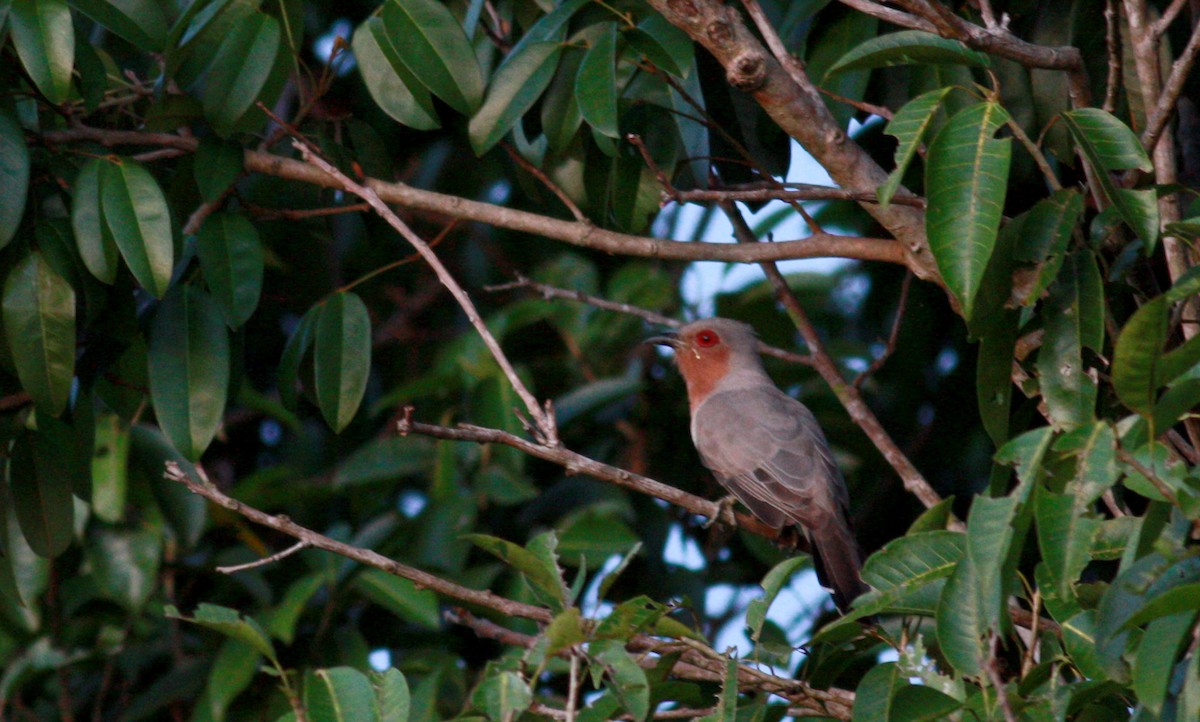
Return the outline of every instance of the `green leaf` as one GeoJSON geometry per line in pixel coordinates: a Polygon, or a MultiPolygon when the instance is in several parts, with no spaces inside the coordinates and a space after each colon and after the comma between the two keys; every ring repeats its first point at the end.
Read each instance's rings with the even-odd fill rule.
{"type": "Polygon", "coordinates": [[[1200,346],[1191,341],[1165,355],[1163,350],[1168,338],[1170,309],[1172,302],[1200,292],[1200,272],[1183,275],[1169,291],[1147,302],[1128,319],[1117,338],[1113,358],[1113,387],[1119,398],[1126,406],[1144,416],[1150,416],[1157,400],[1157,391],[1160,386],[1171,383],[1184,371],[1200,360],[1200,346]]]}
{"type": "Polygon", "coordinates": [[[100,190],[103,220],[134,277],[145,289],[158,298],[162,298],[169,284],[174,264],[174,250],[169,209],[161,189],[153,177],[143,166],[129,159],[123,159],[118,163],[103,163],[100,167],[100,190]]]}
{"type": "Polygon", "coordinates": [[[940,37],[932,33],[916,30],[904,30],[874,37],[860,44],[842,56],[826,71],[826,75],[842,71],[863,70],[901,65],[957,64],[978,67],[991,67],[990,59],[986,54],[971,49],[959,41],[940,37]]]}
{"type": "Polygon", "coordinates": [[[230,370],[230,354],[228,334],[216,303],[200,289],[186,285],[175,288],[159,306],[151,326],[148,367],[151,397],[159,425],[178,451],[190,460],[196,461],[208,446],[219,427],[226,403],[230,370]]]}
{"type": "Polygon", "coordinates": [[[255,226],[241,214],[218,212],[205,220],[197,236],[197,251],[207,285],[227,325],[232,329],[238,328],[248,320],[258,305],[264,271],[264,252],[255,226]]]}
{"type": "Polygon", "coordinates": [[[930,247],[945,282],[960,304],[964,317],[970,320],[974,311],[974,300],[995,242],[1004,204],[1011,153],[1010,139],[996,140],[992,135],[1008,120],[1008,114],[997,103],[980,103],[968,107],[951,117],[934,138],[928,149],[926,180],[928,203],[926,224],[930,247]]]}
{"type": "Polygon", "coordinates": [[[1014,283],[1013,299],[1022,305],[1027,306],[1036,303],[1058,275],[1073,230],[1077,225],[1083,210],[1083,195],[1077,189],[1063,189],[1040,201],[1029,211],[1012,222],[1020,224],[1015,235],[1014,260],[1033,265],[1032,269],[1020,271],[1023,282],[1014,283]]]}
{"type": "Polygon", "coordinates": [[[895,662],[888,662],[873,667],[861,678],[855,691],[855,702],[852,712],[852,722],[888,722],[891,718],[891,703],[897,691],[904,683],[898,675],[895,662]]]}
{"type": "Polygon", "coordinates": [[[1012,364],[1018,333],[1016,314],[1008,311],[996,314],[996,325],[980,340],[976,374],[976,392],[980,415],[984,427],[994,444],[999,446],[1009,439],[1012,390],[1012,364]]]}
{"type": "Polygon", "coordinates": [[[370,17],[354,33],[351,45],[358,66],[368,91],[380,108],[397,122],[419,130],[432,130],[441,126],[429,92],[407,68],[388,36],[383,20],[378,17],[370,17]]]}
{"type": "Polygon", "coordinates": [[[40,92],[53,104],[61,104],[67,100],[71,89],[71,79],[74,62],[74,29],[70,11],[65,0],[17,0],[10,6],[9,17],[13,44],[24,68],[40,92]]]}
{"type": "Polygon", "coordinates": [[[24,258],[11,270],[4,284],[3,299],[3,317],[5,333],[21,385],[43,412],[53,416],[59,416],[66,407],[73,379],[76,349],[75,294],[69,283],[54,271],[41,255],[35,251],[24,258]]]}
{"type": "Polygon", "coordinates": [[[194,160],[193,174],[196,184],[205,200],[217,202],[244,173],[244,149],[234,142],[223,142],[216,138],[210,136],[202,139],[197,149],[194,160]]]}
{"type": "Polygon", "coordinates": [[[441,627],[441,621],[436,594],[428,589],[418,589],[412,581],[377,569],[365,569],[354,582],[355,587],[371,600],[395,614],[401,618],[435,631],[441,627]]]}
{"type": "Polygon", "coordinates": [[[111,284],[115,279],[118,268],[117,262],[119,252],[115,241],[104,219],[100,190],[100,171],[103,160],[91,159],[83,166],[76,179],[71,211],[72,227],[80,255],[89,272],[100,281],[111,284]]]}
{"type": "Polygon", "coordinates": [[[587,636],[583,628],[579,607],[569,607],[555,616],[546,629],[547,646],[546,655],[552,655],[581,643],[587,640],[587,636]]]}
{"type": "Polygon", "coordinates": [[[750,631],[751,640],[758,641],[765,621],[768,610],[783,587],[791,578],[798,569],[807,566],[808,560],[803,557],[793,557],[777,564],[769,571],[760,584],[764,592],[760,597],[752,601],[746,610],[746,624],[750,631]]]}
{"type": "Polygon", "coordinates": [[[890,203],[927,132],[931,126],[944,98],[953,88],[943,87],[920,95],[908,102],[899,109],[884,129],[885,133],[898,139],[898,144],[894,157],[896,167],[889,175],[887,180],[877,191],[878,200],[881,206],[886,209],[890,203]]]}
{"type": "Polygon", "coordinates": [[[279,363],[277,384],[282,402],[286,408],[293,411],[297,410],[299,378],[302,364],[314,341],[316,323],[321,311],[321,306],[314,306],[303,315],[285,344],[279,363]]]}
{"type": "Polygon", "coordinates": [[[1085,347],[1097,354],[1103,352],[1105,308],[1103,282],[1091,250],[1079,250],[1069,257],[1044,306],[1045,336],[1037,361],[1040,387],[1054,425],[1063,430],[1090,423],[1094,419],[1098,387],[1096,380],[1088,373],[1083,354],[1085,347]]]}
{"type": "Polygon", "coordinates": [[[553,77],[563,48],[561,42],[549,41],[524,45],[520,53],[510,53],[496,71],[490,83],[485,101],[470,121],[469,132],[472,147],[477,155],[483,155],[504,137],[541,96],[553,77]]]}
{"type": "Polygon", "coordinates": [[[1112,114],[1097,108],[1081,108],[1061,114],[1068,129],[1085,158],[1098,171],[1093,175],[1107,198],[1117,209],[1122,218],[1143,242],[1147,255],[1153,251],[1159,234],[1159,218],[1156,193],[1152,190],[1136,190],[1117,187],[1109,173],[1127,169],[1152,170],[1153,165],[1136,134],[1112,114]]]}
{"type": "Polygon", "coordinates": [[[738,667],[737,660],[732,656],[727,656],[725,662],[725,672],[721,691],[718,697],[714,712],[701,718],[698,722],[737,722],[738,698],[739,693],[738,678],[738,667]]]}
{"type": "Polygon", "coordinates": [[[1174,674],[1178,656],[1191,632],[1196,616],[1195,609],[1187,612],[1174,614],[1154,621],[1146,630],[1140,642],[1133,670],[1132,687],[1140,704],[1157,716],[1162,714],[1171,679],[1174,674]]]}
{"type": "Polygon", "coordinates": [[[602,665],[606,674],[611,681],[610,689],[634,720],[646,720],[650,711],[650,691],[645,672],[630,656],[625,650],[622,642],[615,640],[596,640],[589,645],[589,654],[602,665]]]}
{"type": "Polygon", "coordinates": [[[338,490],[358,485],[386,481],[393,481],[407,477],[421,475],[430,472],[435,462],[434,447],[428,440],[412,436],[405,437],[381,436],[361,446],[339,466],[332,479],[333,487],[338,490]]]}
{"type": "Polygon", "coordinates": [[[40,462],[47,457],[35,451],[36,433],[26,432],[17,438],[13,445],[9,462],[9,489],[12,497],[13,509],[22,533],[31,549],[42,558],[53,558],[67,549],[73,537],[74,503],[72,497],[70,478],[40,462]]]}
{"type": "Polygon", "coordinates": [[[70,0],[70,4],[98,23],[122,38],[143,50],[154,52],[162,51],[169,29],[169,25],[164,5],[154,0],[70,0]]]}
{"type": "Polygon", "coordinates": [[[304,701],[310,722],[377,722],[379,718],[375,700],[375,693],[370,680],[365,674],[351,667],[334,667],[310,672],[306,678],[304,701]]]}
{"type": "Polygon", "coordinates": [[[1090,560],[1092,545],[1099,531],[1099,521],[1092,517],[1086,506],[1079,504],[1075,496],[1050,492],[1043,487],[1039,487],[1036,496],[1036,515],[1039,545],[1048,569],[1055,583],[1057,595],[1061,598],[1070,598],[1074,593],[1074,585],[1090,560]]]}
{"type": "Polygon", "coordinates": [[[503,722],[513,719],[532,705],[533,695],[529,686],[521,676],[511,671],[503,671],[487,678],[472,692],[471,701],[474,706],[485,711],[490,719],[503,722]]]}
{"type": "Polygon", "coordinates": [[[124,520],[128,486],[128,463],[130,447],[130,429],[120,417],[112,413],[99,414],[95,422],[94,454],[91,460],[92,510],[96,517],[108,523],[116,523],[124,520]]]}
{"type": "Polygon", "coordinates": [[[292,644],[297,623],[311,599],[326,582],[327,576],[323,571],[307,575],[289,585],[282,598],[263,615],[263,628],[273,637],[287,644],[292,644]]]}
{"type": "Polygon", "coordinates": [[[197,716],[203,718],[201,713],[207,713],[214,722],[219,722],[225,719],[229,707],[235,698],[249,686],[259,670],[262,655],[252,647],[236,639],[226,639],[222,643],[209,670],[206,690],[199,703],[197,716]]]}
{"type": "Polygon", "coordinates": [[[206,527],[206,500],[190,491],[181,484],[163,479],[165,464],[168,460],[179,464],[183,471],[194,479],[200,478],[196,468],[173,447],[157,428],[139,425],[130,428],[130,459],[150,483],[155,499],[179,541],[186,548],[193,547],[199,540],[206,527]]]}
{"type": "Polygon", "coordinates": [[[260,12],[253,14],[233,28],[223,41],[210,68],[203,98],[204,112],[217,134],[224,137],[234,132],[242,119],[250,113],[261,113],[254,105],[260,99],[269,104],[274,98],[267,97],[271,79],[277,65],[286,54],[279,20],[260,12]]]}
{"type": "Polygon", "coordinates": [[[694,59],[694,46],[690,36],[669,22],[661,14],[653,13],[640,22],[637,27],[625,32],[625,36],[630,45],[656,66],[677,78],[683,78],[690,74],[694,59]]]}
{"type": "Polygon", "coordinates": [[[232,639],[238,640],[248,645],[275,663],[277,658],[274,648],[266,634],[258,623],[251,616],[243,616],[236,610],[226,607],[202,602],[197,608],[191,618],[182,615],[174,605],[166,605],[163,612],[166,617],[187,621],[218,632],[232,639]]]}
{"type": "Polygon", "coordinates": [[[136,612],[143,607],[150,596],[158,587],[158,575],[162,545],[161,528],[120,529],[101,525],[93,525],[89,531],[85,551],[98,592],[102,597],[115,601],[130,612],[136,612]]]}
{"type": "Polygon", "coordinates": [[[484,78],[475,54],[463,30],[446,5],[435,0],[389,0],[384,6],[381,14],[387,33],[402,62],[413,76],[430,91],[463,115],[472,115],[479,107],[483,97],[484,78]]]}
{"type": "Polygon", "coordinates": [[[22,128],[7,112],[0,111],[0,177],[5,178],[5,190],[0,195],[0,248],[6,246],[14,237],[24,214],[30,173],[30,159],[22,128]]]}
{"type": "Polygon", "coordinates": [[[1147,594],[1147,601],[1123,623],[1122,629],[1130,629],[1151,622],[1157,621],[1171,616],[1180,612],[1189,611],[1193,612],[1200,608],[1200,583],[1191,583],[1177,586],[1157,595],[1147,594]]]}
{"type": "Polygon", "coordinates": [[[617,29],[616,23],[609,23],[583,58],[576,77],[575,96],[582,116],[596,131],[610,138],[619,138],[617,101],[618,91],[616,72],[617,29]]]}
{"type": "Polygon", "coordinates": [[[564,609],[567,592],[558,567],[543,554],[496,537],[480,534],[469,534],[462,537],[490,553],[522,573],[529,582],[531,587],[542,601],[551,605],[555,612],[564,609]]]}
{"type": "Polygon", "coordinates": [[[319,407],[325,420],[335,432],[340,432],[350,423],[359,407],[365,391],[371,364],[371,331],[369,314],[365,305],[355,293],[339,292],[331,296],[320,308],[314,326],[314,368],[316,392],[319,407]]]}
{"type": "Polygon", "coordinates": [[[376,704],[379,722],[408,722],[410,709],[410,693],[406,678],[400,671],[394,668],[390,668],[386,671],[372,673],[371,678],[376,693],[376,704]]]}

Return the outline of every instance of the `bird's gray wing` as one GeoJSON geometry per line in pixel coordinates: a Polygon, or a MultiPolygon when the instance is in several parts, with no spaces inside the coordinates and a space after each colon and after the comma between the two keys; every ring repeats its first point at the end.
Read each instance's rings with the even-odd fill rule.
{"type": "Polygon", "coordinates": [[[822,432],[811,412],[802,404],[771,385],[758,388],[719,392],[709,396],[695,411],[692,428],[694,441],[704,463],[731,492],[767,524],[778,527],[786,523],[798,523],[810,529],[824,527],[834,517],[841,516],[848,504],[845,485],[822,432]]]}

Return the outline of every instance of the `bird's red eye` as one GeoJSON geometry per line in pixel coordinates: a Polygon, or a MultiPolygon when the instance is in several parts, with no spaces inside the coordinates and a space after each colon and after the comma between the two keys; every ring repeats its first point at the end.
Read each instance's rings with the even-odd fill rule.
{"type": "Polygon", "coordinates": [[[716,345],[720,340],[717,334],[710,330],[703,330],[696,335],[696,344],[701,347],[707,348],[716,345]]]}

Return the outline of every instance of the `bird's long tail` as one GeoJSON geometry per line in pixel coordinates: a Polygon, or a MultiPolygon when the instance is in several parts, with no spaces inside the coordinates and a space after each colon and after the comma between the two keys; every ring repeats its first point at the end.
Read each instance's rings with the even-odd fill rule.
{"type": "Polygon", "coordinates": [[[838,519],[819,530],[813,529],[808,531],[816,573],[821,584],[829,590],[839,611],[846,612],[855,598],[868,590],[860,575],[862,564],[862,552],[847,522],[843,519],[838,519]]]}

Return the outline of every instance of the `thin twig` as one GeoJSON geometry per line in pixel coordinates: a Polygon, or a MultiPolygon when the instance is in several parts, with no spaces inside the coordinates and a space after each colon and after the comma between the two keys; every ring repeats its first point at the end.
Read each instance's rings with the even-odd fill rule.
{"type": "Polygon", "coordinates": [[[329,551],[357,562],[412,581],[420,588],[426,588],[450,598],[488,608],[507,615],[548,623],[553,617],[548,609],[504,598],[489,591],[471,589],[383,556],[371,550],[359,548],[331,538],[295,523],[285,516],[268,514],[230,497],[222,492],[214,485],[194,479],[175,462],[169,460],[165,465],[164,478],[184,485],[192,492],[220,506],[261,525],[306,542],[313,548],[329,551]]]}
{"type": "Polygon", "coordinates": [[[578,701],[579,675],[580,658],[577,650],[573,649],[570,652],[568,693],[566,702],[565,715],[566,722],[575,722],[576,718],[576,708],[578,701]]]}
{"type": "MultiPolygon", "coordinates": [[[[733,188],[715,189],[677,190],[671,195],[671,199],[681,203],[692,202],[709,202],[732,201],[755,202],[776,200],[821,201],[851,201],[861,203],[878,204],[878,195],[873,192],[861,192],[816,185],[788,183],[780,187],[737,189],[733,188]]],[[[897,195],[891,202],[922,209],[926,207],[926,199],[906,193],[897,195]]]]}
{"type": "Polygon", "coordinates": [[[913,276],[912,272],[907,272],[903,280],[895,316],[885,348],[881,354],[862,372],[853,380],[853,387],[860,390],[865,380],[878,371],[887,361],[894,352],[897,346],[898,336],[906,310],[909,292],[913,276]]]}
{"type": "Polygon", "coordinates": [[[1173,490],[1151,469],[1144,465],[1124,449],[1118,448],[1117,453],[1119,458],[1152,483],[1172,506],[1180,507],[1180,500],[1173,490]]]}
{"type": "Polygon", "coordinates": [[[339,181],[342,188],[362,198],[390,225],[420,253],[441,281],[455,298],[517,394],[522,400],[535,426],[529,430],[542,442],[550,446],[559,445],[554,417],[541,405],[526,387],[482,319],[470,298],[433,251],[379,196],[372,188],[358,184],[322,158],[304,141],[296,135],[293,139],[294,147],[300,152],[305,161],[339,181]]]}
{"type": "Polygon", "coordinates": [[[1148,150],[1154,149],[1163,133],[1177,103],[1192,69],[1200,52],[1200,23],[1197,22],[1184,49],[1172,65],[1171,71],[1154,107],[1147,117],[1147,126],[1141,138],[1144,147],[1148,150]]]}
{"type": "Polygon", "coordinates": [[[301,540],[286,549],[266,557],[250,562],[236,565],[216,567],[216,571],[226,574],[230,574],[267,565],[283,559],[305,549],[310,548],[311,544],[305,540],[301,540]]]}
{"type": "Polygon", "coordinates": [[[1151,33],[1156,37],[1161,38],[1189,0],[1174,0],[1171,4],[1161,15],[1159,19],[1151,24],[1150,29],[1151,33]]]}
{"type": "MultiPolygon", "coordinates": [[[[534,291],[547,300],[556,298],[570,300],[588,304],[598,308],[635,316],[653,324],[677,329],[684,324],[673,318],[629,304],[615,302],[575,290],[559,288],[531,280],[518,273],[514,282],[483,287],[485,291],[495,292],[526,288],[534,291]]],[[[758,352],[787,361],[811,366],[811,359],[806,356],[758,341],[758,352]]]]}
{"type": "Polygon", "coordinates": [[[514,162],[540,182],[556,196],[570,212],[577,222],[590,225],[591,221],[559,185],[552,180],[538,167],[526,159],[508,142],[504,140],[501,144],[514,162]]]}
{"type": "Polygon", "coordinates": [[[990,650],[988,658],[983,666],[988,677],[996,691],[999,706],[1006,722],[1017,722],[1017,717],[1007,696],[1005,684],[999,672],[997,655],[999,644],[999,636],[994,631],[990,635],[990,650]]]}
{"type": "Polygon", "coordinates": [[[1121,75],[1120,46],[1120,39],[1117,24],[1117,12],[1115,4],[1117,0],[1106,0],[1104,15],[1106,26],[1107,73],[1104,99],[1102,109],[1110,113],[1115,111],[1119,83],[1121,75]]]}

